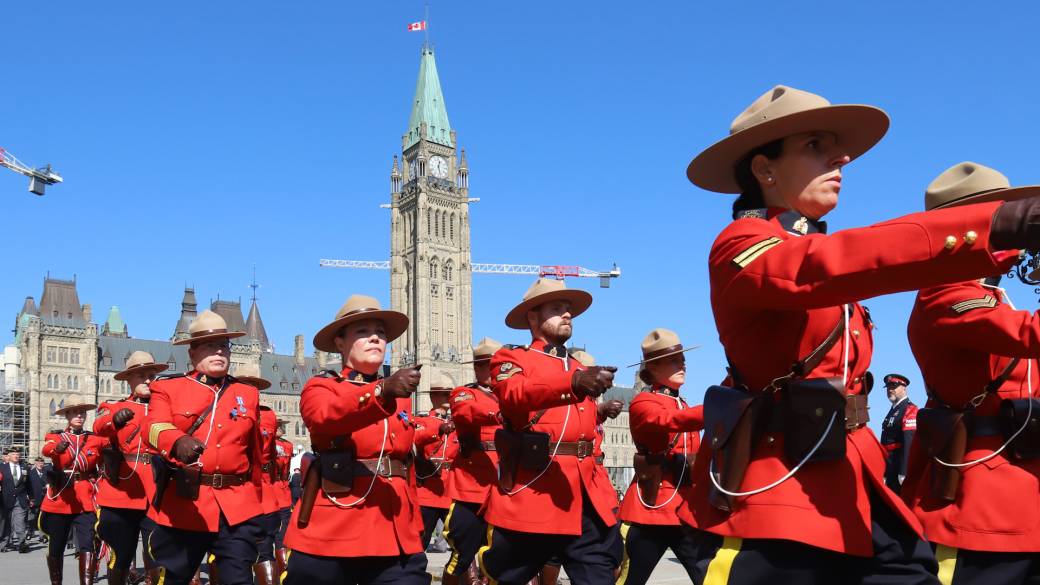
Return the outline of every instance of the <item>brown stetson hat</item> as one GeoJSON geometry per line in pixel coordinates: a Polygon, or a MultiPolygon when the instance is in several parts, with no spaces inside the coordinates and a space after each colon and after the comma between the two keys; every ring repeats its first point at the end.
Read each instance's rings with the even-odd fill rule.
{"type": "Polygon", "coordinates": [[[670,330],[662,328],[657,328],[649,332],[643,340],[641,344],[643,359],[639,362],[630,365],[627,367],[633,367],[645,364],[645,363],[678,354],[687,352],[698,348],[701,346],[693,346],[688,348],[684,348],[678,335],[674,332],[670,330]]]}
{"type": "Polygon", "coordinates": [[[576,350],[570,353],[570,357],[574,359],[584,366],[587,367],[595,366],[596,364],[595,358],[590,354],[583,350],[576,350]]]}
{"type": "Polygon", "coordinates": [[[503,347],[503,344],[489,337],[483,337],[473,349],[473,359],[461,363],[466,364],[484,361],[489,361],[497,351],[503,347]]]}
{"type": "Polygon", "coordinates": [[[994,201],[1011,201],[1040,195],[1040,185],[1012,187],[1006,176],[996,170],[977,163],[965,161],[951,167],[942,173],[928,185],[925,194],[925,210],[994,201]]]}
{"type": "Polygon", "coordinates": [[[431,374],[429,389],[430,393],[441,392],[451,392],[455,387],[454,380],[446,373],[438,369],[431,374]]]}
{"type": "Polygon", "coordinates": [[[129,376],[139,373],[146,374],[154,374],[168,369],[169,365],[155,363],[154,357],[148,352],[144,351],[134,351],[129,357],[126,362],[126,368],[113,376],[114,380],[122,381],[126,380],[129,376]]]}
{"type": "Polygon", "coordinates": [[[265,390],[271,386],[271,382],[261,377],[260,369],[258,364],[246,363],[238,366],[233,377],[240,382],[253,386],[259,390],[265,390]]]}
{"type": "Polygon", "coordinates": [[[505,323],[510,328],[523,330],[528,328],[526,315],[529,310],[548,302],[556,300],[565,300],[570,301],[571,305],[570,315],[576,317],[588,309],[592,302],[592,295],[584,290],[576,289],[567,289],[564,281],[547,278],[538,278],[524,294],[522,302],[515,306],[506,316],[505,323]]]}
{"type": "Polygon", "coordinates": [[[393,341],[407,330],[409,319],[404,313],[391,310],[383,310],[378,300],[373,297],[362,295],[351,295],[337,313],[334,320],[320,330],[313,338],[314,347],[322,351],[334,353],[338,351],[333,341],[342,328],[351,323],[362,320],[372,319],[381,321],[384,326],[388,342],[393,341]]]}
{"type": "Polygon", "coordinates": [[[717,142],[697,155],[688,166],[687,175],[691,182],[706,190],[724,193],[739,193],[741,189],[736,180],[736,165],[751,151],[771,142],[804,132],[823,131],[834,133],[845,152],[854,159],[866,152],[884,136],[889,126],[889,118],[883,110],[869,105],[845,104],[833,105],[821,96],[786,86],[778,85],[758,98],[732,121],[729,136],[717,142]]]}
{"type": "Polygon", "coordinates": [[[94,409],[98,406],[93,403],[77,403],[75,404],[70,404],[56,410],[54,414],[57,415],[64,415],[69,412],[81,410],[85,412],[94,409]]]}
{"type": "Polygon", "coordinates": [[[218,314],[210,310],[205,310],[196,317],[189,326],[189,337],[184,339],[174,341],[172,345],[184,345],[214,339],[225,338],[230,339],[245,336],[246,332],[228,332],[225,320],[218,314]]]}

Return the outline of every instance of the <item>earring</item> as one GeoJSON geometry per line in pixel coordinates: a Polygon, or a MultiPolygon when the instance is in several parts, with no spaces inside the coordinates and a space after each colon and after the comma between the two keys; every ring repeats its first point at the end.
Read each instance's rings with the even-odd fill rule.
{"type": "Polygon", "coordinates": [[[767,183],[771,184],[774,182],[774,178],[772,176],[768,176],[770,177],[767,177],[767,183]]]}

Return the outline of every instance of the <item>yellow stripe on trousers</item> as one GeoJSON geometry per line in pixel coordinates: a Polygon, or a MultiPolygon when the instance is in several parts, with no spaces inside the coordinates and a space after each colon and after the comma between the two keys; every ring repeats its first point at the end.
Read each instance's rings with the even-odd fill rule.
{"type": "Polygon", "coordinates": [[[285,565],[279,577],[279,585],[283,585],[287,577],[288,573],[288,563],[292,553],[292,549],[286,549],[285,560],[285,565]]]}
{"type": "Polygon", "coordinates": [[[737,537],[725,537],[722,544],[711,561],[708,567],[703,585],[727,585],[734,562],[740,550],[742,543],[742,539],[737,537]]]}
{"type": "Polygon", "coordinates": [[[616,585],[624,585],[627,579],[630,565],[630,558],[627,549],[627,539],[630,525],[627,521],[621,524],[620,533],[623,543],[623,560],[620,568],[619,575],[616,581],[616,585]]]}
{"type": "Polygon", "coordinates": [[[487,580],[488,578],[489,585],[498,585],[498,582],[488,574],[484,560],[484,554],[492,547],[493,531],[494,528],[489,522],[486,535],[486,545],[481,547],[478,551],[476,561],[482,573],[487,580]]]}
{"type": "Polygon", "coordinates": [[[444,570],[446,574],[455,575],[459,558],[459,553],[454,543],[449,534],[450,530],[450,524],[457,501],[452,501],[449,507],[447,515],[443,523],[443,529],[442,534],[451,549],[452,553],[449,558],[444,570]]]}
{"type": "Polygon", "coordinates": [[[939,544],[936,550],[936,558],[938,562],[938,571],[937,576],[942,585],[952,585],[956,566],[957,556],[958,549],[939,544]]]}
{"type": "MultiPolygon", "coordinates": [[[[110,571],[116,567],[116,552],[113,546],[108,546],[109,554],[109,560],[107,567],[110,571]]],[[[100,524],[101,507],[100,506],[95,509],[95,512],[97,519],[94,526],[94,533],[100,538],[99,528],[100,524]]],[[[96,553],[100,551],[95,551],[96,553]]]]}

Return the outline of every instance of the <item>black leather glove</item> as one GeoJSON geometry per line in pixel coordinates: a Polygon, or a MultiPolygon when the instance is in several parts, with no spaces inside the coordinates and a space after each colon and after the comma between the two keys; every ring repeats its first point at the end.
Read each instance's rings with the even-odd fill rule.
{"type": "Polygon", "coordinates": [[[439,427],[439,431],[438,431],[440,435],[447,435],[455,430],[455,424],[450,421],[442,423],[439,427]]]}
{"type": "Polygon", "coordinates": [[[68,448],[70,444],[66,441],[61,441],[54,447],[54,452],[59,454],[64,453],[68,448]]]}
{"type": "Polygon", "coordinates": [[[613,419],[620,415],[624,405],[622,401],[616,400],[609,400],[601,403],[597,406],[598,417],[600,421],[606,420],[608,418],[613,419]]]}
{"type": "Polygon", "coordinates": [[[382,387],[382,392],[381,397],[385,400],[390,400],[400,398],[408,398],[415,391],[421,380],[421,374],[418,368],[411,367],[409,368],[403,368],[398,370],[384,380],[382,387]]]}
{"type": "Polygon", "coordinates": [[[174,458],[182,463],[187,464],[194,463],[205,450],[205,446],[203,442],[194,437],[189,435],[185,435],[174,442],[172,452],[174,458]]]}
{"type": "Polygon", "coordinates": [[[601,395],[613,385],[614,372],[616,372],[616,367],[610,366],[591,366],[584,370],[579,370],[575,372],[572,378],[571,383],[572,390],[580,397],[589,397],[594,398],[601,395]]]}
{"type": "Polygon", "coordinates": [[[122,429],[134,416],[133,410],[126,408],[122,408],[114,414],[112,418],[113,424],[117,429],[122,429]]]}
{"type": "Polygon", "coordinates": [[[992,218],[990,240],[991,247],[995,250],[1008,250],[1017,249],[1036,250],[1040,249],[1040,197],[1032,197],[1027,199],[1005,202],[997,209],[992,218]]]}

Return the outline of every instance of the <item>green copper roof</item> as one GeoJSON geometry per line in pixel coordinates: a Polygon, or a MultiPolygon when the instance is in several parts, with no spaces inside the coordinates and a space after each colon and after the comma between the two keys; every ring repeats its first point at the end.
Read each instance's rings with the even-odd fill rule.
{"type": "Polygon", "coordinates": [[[117,306],[112,306],[106,321],[105,328],[109,334],[121,334],[126,332],[125,324],[121,317],[121,315],[117,306]]]}
{"type": "Polygon", "coordinates": [[[428,46],[423,48],[412,111],[409,119],[408,130],[404,148],[409,148],[420,140],[420,126],[424,121],[427,126],[427,140],[450,147],[454,147],[451,135],[451,129],[437,71],[433,50],[428,46]]]}

